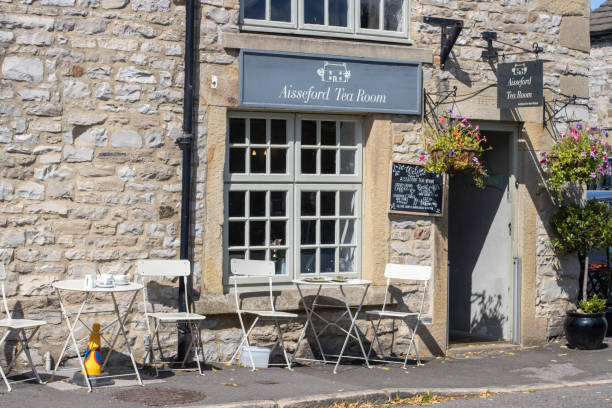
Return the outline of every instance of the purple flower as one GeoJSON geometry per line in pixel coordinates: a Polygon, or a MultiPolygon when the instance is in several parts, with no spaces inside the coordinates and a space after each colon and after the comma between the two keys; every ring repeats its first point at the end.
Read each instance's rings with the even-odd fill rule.
{"type": "Polygon", "coordinates": [[[597,177],[595,173],[593,172],[588,175],[592,178],[596,178],[597,177]]]}
{"type": "Polygon", "coordinates": [[[456,151],[452,150],[450,152],[450,157],[453,157],[455,152],[456,151]]]}
{"type": "Polygon", "coordinates": [[[609,136],[609,134],[607,130],[605,130],[604,133],[607,139],[609,136]]]}
{"type": "Polygon", "coordinates": [[[580,130],[583,128],[582,124],[578,123],[580,124],[577,124],[576,128],[580,130]]]}
{"type": "Polygon", "coordinates": [[[581,152],[581,156],[584,157],[588,156],[587,155],[587,153],[585,152],[581,152]]]}
{"type": "Polygon", "coordinates": [[[476,163],[478,163],[478,161],[479,161],[477,157],[473,157],[472,160],[473,161],[476,163]]]}
{"type": "Polygon", "coordinates": [[[452,109],[449,109],[450,116],[451,115],[453,115],[454,114],[452,109]]]}

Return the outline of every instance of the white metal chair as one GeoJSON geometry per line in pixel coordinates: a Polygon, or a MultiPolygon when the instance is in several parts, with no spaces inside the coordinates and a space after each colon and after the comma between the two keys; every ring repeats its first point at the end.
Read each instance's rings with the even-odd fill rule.
{"type": "Polygon", "coordinates": [[[237,349],[231,359],[229,364],[233,363],[242,347],[246,342],[251,365],[253,372],[255,369],[255,365],[250,347],[249,336],[259,320],[273,320],[278,333],[278,338],[273,348],[280,343],[284,356],[286,362],[287,368],[291,370],[291,363],[285,348],[281,329],[279,323],[279,319],[292,319],[298,316],[294,313],[284,312],[275,310],[272,286],[272,278],[275,274],[275,264],[271,261],[231,259],[231,271],[234,276],[234,289],[237,312],[243,333],[243,338],[237,349]],[[270,310],[246,310],[242,309],[238,291],[238,279],[249,277],[268,277],[270,304],[270,310]],[[251,314],[256,316],[248,331],[246,330],[243,318],[243,314],[251,314]]]}
{"type": "MultiPolygon", "coordinates": [[[[8,365],[6,373],[9,373],[15,363],[16,363],[18,355],[22,352],[26,355],[33,373],[39,383],[43,383],[34,365],[30,354],[28,342],[34,337],[40,327],[48,323],[42,320],[14,319],[8,307],[4,282],[6,278],[6,272],[4,264],[0,263],[0,286],[2,293],[2,300],[7,318],[0,320],[0,327],[6,329],[6,332],[0,340],[0,350],[12,331],[15,332],[19,340],[21,347],[20,352],[15,352],[11,361],[7,361],[8,365]],[[32,329],[31,333],[27,337],[25,330],[32,329]]],[[[10,393],[12,389],[0,364],[0,373],[10,393]]],[[[11,381],[14,383],[30,380],[11,381]]]]}
{"type": "Polygon", "coordinates": [[[188,289],[187,278],[191,274],[190,262],[186,260],[140,260],[137,264],[137,273],[141,278],[143,286],[143,299],[146,322],[149,336],[149,346],[145,352],[144,363],[150,362],[155,368],[157,377],[159,373],[157,365],[162,364],[175,364],[179,362],[164,359],[159,334],[160,327],[165,324],[184,322],[189,326],[190,339],[181,365],[183,369],[195,341],[196,343],[196,361],[199,373],[204,376],[200,363],[198,350],[203,354],[200,330],[201,322],[207,317],[190,312],[187,293],[188,289]],[[156,312],[151,301],[151,311],[148,310],[148,297],[146,277],[171,278],[177,277],[183,279],[185,290],[185,312],[156,312]],[[154,355],[154,339],[157,339],[157,347],[160,359],[156,359],[154,355]],[[151,332],[150,318],[155,322],[155,329],[151,332]]]}
{"type": "MultiPolygon", "coordinates": [[[[420,359],[418,355],[418,350],[415,341],[417,330],[420,322],[428,284],[431,276],[431,266],[395,264],[386,264],[384,276],[387,278],[385,295],[382,310],[370,310],[365,313],[370,319],[374,333],[374,337],[370,346],[369,355],[373,348],[375,340],[377,342],[383,361],[388,362],[385,357],[384,352],[377,333],[382,319],[385,318],[404,321],[409,331],[410,338],[407,352],[403,364],[403,368],[405,368],[412,349],[414,347],[417,364],[420,364],[420,359]],[[387,302],[391,280],[414,281],[424,282],[423,290],[418,312],[402,311],[393,311],[387,309],[387,302]],[[414,325],[410,326],[409,318],[414,318],[414,325]],[[378,319],[376,325],[374,325],[374,320],[378,319]]],[[[391,349],[393,348],[393,344],[391,344],[391,349]]]]}

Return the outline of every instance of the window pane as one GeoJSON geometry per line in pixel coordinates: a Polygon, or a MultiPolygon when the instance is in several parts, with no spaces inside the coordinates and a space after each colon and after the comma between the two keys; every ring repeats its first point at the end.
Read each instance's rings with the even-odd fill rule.
{"type": "Polygon", "coordinates": [[[301,244],[305,245],[312,244],[316,244],[316,220],[310,220],[306,221],[302,220],[301,223],[301,244]]]}
{"type": "Polygon", "coordinates": [[[280,275],[285,275],[287,274],[286,265],[286,260],[285,251],[283,250],[278,252],[280,258],[276,259],[277,258],[272,258],[275,262],[275,274],[280,275]]]}
{"type": "Polygon", "coordinates": [[[380,1],[382,0],[361,0],[361,27],[364,28],[375,29],[379,29],[380,1]]]}
{"type": "Polygon", "coordinates": [[[336,122],[323,121],[321,124],[321,145],[327,145],[336,146],[336,122]]]}
{"type": "Polygon", "coordinates": [[[249,246],[261,246],[265,245],[265,233],[266,221],[250,221],[249,224],[250,231],[249,232],[249,246]]]}
{"type": "Polygon", "coordinates": [[[339,265],[339,272],[354,272],[355,270],[354,264],[355,248],[340,248],[339,265]]]}
{"type": "Polygon", "coordinates": [[[265,260],[266,251],[264,250],[259,250],[255,251],[250,251],[250,254],[249,259],[254,260],[265,260]]]}
{"type": "Polygon", "coordinates": [[[230,148],[229,162],[229,169],[230,173],[246,173],[245,166],[245,160],[246,148],[230,148]]]}
{"type": "Polygon", "coordinates": [[[329,0],[329,11],[328,13],[329,25],[334,26],[338,26],[347,27],[348,5],[346,0],[329,0]]]}
{"type": "Polygon", "coordinates": [[[250,169],[251,173],[266,173],[266,149],[251,149],[251,164],[250,169]]]}
{"type": "Polygon", "coordinates": [[[320,272],[323,273],[335,272],[335,256],[336,248],[320,248],[320,272]]]}
{"type": "Polygon", "coordinates": [[[328,192],[330,191],[323,191],[319,194],[321,194],[321,210],[320,215],[325,216],[331,216],[335,215],[335,200],[336,194],[334,191],[328,192]]]}
{"type": "Polygon", "coordinates": [[[354,220],[340,220],[340,244],[355,244],[355,239],[354,228],[355,222],[354,220]]]}
{"type": "Polygon", "coordinates": [[[402,23],[403,19],[402,0],[384,0],[384,30],[397,31],[403,31],[403,25],[402,23]]]}
{"type": "Polygon", "coordinates": [[[341,122],[340,127],[340,144],[343,146],[356,146],[355,133],[355,124],[352,122],[341,122]]]}
{"type": "Polygon", "coordinates": [[[229,246],[244,246],[245,242],[245,221],[239,221],[237,222],[229,222],[228,232],[229,230],[228,239],[229,246]]]}
{"type": "Polygon", "coordinates": [[[229,143],[245,143],[245,119],[239,118],[231,118],[230,120],[229,143]]]}
{"type": "Polygon", "coordinates": [[[322,150],[321,153],[322,154],[321,159],[321,174],[336,174],[336,150],[322,150]]]}
{"type": "Polygon", "coordinates": [[[316,174],[316,165],[317,151],[312,149],[303,149],[301,152],[301,174],[316,174]]]}
{"type": "Polygon", "coordinates": [[[320,241],[321,239],[321,244],[335,244],[335,220],[321,220],[320,222],[321,230],[320,234],[321,236],[320,241]]]}
{"type": "Polygon", "coordinates": [[[229,191],[229,217],[245,217],[245,191],[229,191]]]}
{"type": "Polygon", "coordinates": [[[245,251],[229,251],[229,258],[232,259],[245,259],[245,251]]]}
{"type": "Polygon", "coordinates": [[[302,145],[316,145],[316,121],[302,121],[301,124],[302,145]]]}
{"type": "Polygon", "coordinates": [[[302,191],[301,196],[301,216],[316,216],[316,192],[302,191]]]}
{"type": "Polygon", "coordinates": [[[255,144],[266,144],[266,119],[251,119],[250,124],[250,143],[255,144]]]}
{"type": "Polygon", "coordinates": [[[286,221],[271,221],[270,240],[270,245],[286,245],[286,221]]]}
{"type": "Polygon", "coordinates": [[[340,174],[355,174],[355,151],[342,150],[340,154],[341,154],[341,169],[340,174]]]}
{"type": "Polygon", "coordinates": [[[264,191],[250,191],[250,211],[249,216],[254,217],[261,217],[265,216],[266,192],[264,191]]]}
{"type": "Polygon", "coordinates": [[[276,21],[291,22],[291,0],[271,0],[270,3],[271,10],[270,11],[270,18],[272,21],[276,21]]]}
{"type": "Polygon", "coordinates": [[[286,168],[286,155],[287,149],[271,149],[271,173],[279,174],[283,174],[287,173],[286,168]]]}
{"type": "Polygon", "coordinates": [[[277,191],[270,192],[271,208],[271,216],[284,216],[286,213],[286,198],[285,200],[286,193],[277,191]]]}
{"type": "Polygon", "coordinates": [[[286,129],[287,125],[285,120],[277,120],[273,119],[271,122],[271,144],[287,144],[286,135],[286,129]]]}
{"type": "Polygon", "coordinates": [[[307,24],[324,24],[324,0],[305,0],[304,3],[304,22],[307,24]]]}
{"type": "Polygon", "coordinates": [[[244,6],[245,10],[244,14],[245,18],[254,19],[265,19],[265,0],[244,0],[244,6]]]}
{"type": "Polygon", "coordinates": [[[316,273],[315,267],[316,257],[316,250],[312,249],[301,249],[301,273],[316,273]]]}
{"type": "Polygon", "coordinates": [[[355,214],[355,193],[348,191],[340,191],[340,216],[349,216],[355,214]]]}

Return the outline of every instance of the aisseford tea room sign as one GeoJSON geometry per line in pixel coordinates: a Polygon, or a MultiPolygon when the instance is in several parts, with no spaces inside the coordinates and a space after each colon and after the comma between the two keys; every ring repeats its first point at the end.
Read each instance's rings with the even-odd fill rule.
{"type": "Polygon", "coordinates": [[[541,60],[533,61],[510,63],[498,64],[497,74],[498,80],[498,108],[503,109],[534,106],[543,106],[543,64],[541,60]]]}
{"type": "Polygon", "coordinates": [[[421,111],[422,77],[421,63],[397,61],[305,54],[248,50],[240,50],[239,106],[279,108],[303,110],[318,110],[393,113],[419,115],[421,111]]]}

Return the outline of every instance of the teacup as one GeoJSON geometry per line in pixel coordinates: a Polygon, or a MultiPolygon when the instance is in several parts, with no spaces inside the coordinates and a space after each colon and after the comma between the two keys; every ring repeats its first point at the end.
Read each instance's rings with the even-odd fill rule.
{"type": "Polygon", "coordinates": [[[113,275],[113,279],[115,283],[120,285],[124,285],[128,283],[128,276],[126,275],[113,275]]]}
{"type": "Polygon", "coordinates": [[[98,283],[102,284],[103,285],[111,285],[113,282],[113,276],[109,274],[100,274],[98,278],[98,283]]]}

